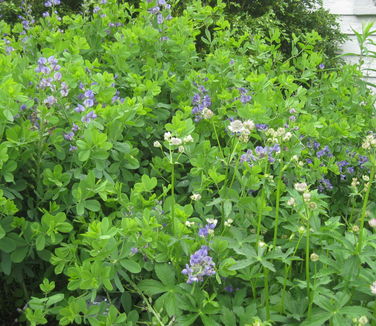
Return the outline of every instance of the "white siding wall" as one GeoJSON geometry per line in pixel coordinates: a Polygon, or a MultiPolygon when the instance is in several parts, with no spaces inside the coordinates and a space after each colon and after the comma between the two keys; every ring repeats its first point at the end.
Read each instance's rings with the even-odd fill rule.
{"type": "MultiPolygon", "coordinates": [[[[331,13],[339,15],[341,28],[342,32],[348,35],[349,39],[342,45],[342,53],[354,53],[355,55],[349,57],[345,57],[349,62],[354,63],[359,59],[360,50],[358,44],[356,36],[353,29],[357,32],[362,32],[362,25],[371,21],[375,22],[374,29],[376,29],[376,0],[323,0],[324,8],[328,9],[331,13]]],[[[365,77],[371,82],[376,84],[376,72],[365,72],[365,77]]],[[[376,60],[367,60],[363,68],[371,68],[376,69],[376,60]]],[[[371,49],[376,51],[376,46],[371,49]]],[[[376,36],[372,39],[376,42],[376,36]]]]}

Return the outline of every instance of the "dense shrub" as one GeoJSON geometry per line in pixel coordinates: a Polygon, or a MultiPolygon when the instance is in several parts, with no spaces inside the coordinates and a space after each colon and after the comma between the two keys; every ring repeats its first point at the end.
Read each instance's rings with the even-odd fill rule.
{"type": "Polygon", "coordinates": [[[375,128],[374,100],[355,66],[326,69],[325,55],[315,50],[321,36],[315,32],[293,36],[290,58],[286,59],[279,50],[282,42],[280,29],[271,27],[268,36],[231,29],[220,0],[213,8],[195,0],[178,16],[173,17],[165,1],[139,1],[138,8],[108,0],[97,2],[93,15],[72,15],[61,17],[54,13],[31,24],[10,25],[1,21],[0,86],[0,278],[3,295],[0,300],[2,320],[33,325],[211,325],[321,325],[327,323],[349,325],[374,319],[376,283],[374,216],[375,134],[366,132],[375,128]],[[207,46],[204,50],[198,47],[198,40],[207,46]]]}
{"type": "MultiPolygon", "coordinates": [[[[330,13],[322,7],[322,0],[240,0],[232,1],[228,0],[224,1],[226,8],[225,13],[227,18],[234,27],[247,30],[252,34],[262,32],[266,35],[273,26],[279,28],[281,32],[281,45],[280,49],[287,57],[290,55],[293,41],[293,34],[298,35],[310,32],[314,30],[321,36],[321,40],[316,43],[316,50],[321,51],[330,59],[332,64],[338,61],[332,58],[337,53],[340,45],[345,40],[345,35],[341,33],[336,16],[330,13]]],[[[0,12],[6,21],[14,23],[20,21],[31,20],[32,18],[39,19],[45,11],[44,1],[13,0],[0,3],[0,12]],[[28,15],[23,14],[26,11],[28,15]]],[[[67,15],[71,13],[79,13],[94,8],[96,2],[92,0],[60,0],[61,4],[58,9],[62,15],[67,15]]],[[[180,14],[184,8],[188,7],[191,1],[175,1],[174,14],[180,14]]],[[[138,7],[138,0],[118,0],[118,4],[122,2],[138,7]]],[[[204,3],[214,6],[216,5],[216,0],[206,0],[204,3]]]]}

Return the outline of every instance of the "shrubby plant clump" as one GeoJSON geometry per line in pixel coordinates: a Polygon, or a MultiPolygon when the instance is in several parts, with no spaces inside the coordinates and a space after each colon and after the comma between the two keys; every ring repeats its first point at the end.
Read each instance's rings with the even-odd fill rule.
{"type": "Polygon", "coordinates": [[[84,15],[59,16],[59,2],[50,0],[43,18],[11,26],[1,21],[0,111],[0,243],[1,311],[8,324],[51,325],[243,325],[363,325],[376,323],[375,200],[376,137],[375,132],[374,101],[356,66],[345,65],[337,69],[327,69],[325,56],[314,48],[322,38],[315,32],[295,36],[288,60],[280,53],[281,31],[272,27],[268,37],[232,29],[224,14],[225,4],[219,0],[213,8],[195,0],[178,16],[173,14],[174,4],[163,0],[141,0],[136,7],[113,0],[98,0],[84,15]],[[200,51],[198,41],[207,45],[207,51],[200,51]]]}

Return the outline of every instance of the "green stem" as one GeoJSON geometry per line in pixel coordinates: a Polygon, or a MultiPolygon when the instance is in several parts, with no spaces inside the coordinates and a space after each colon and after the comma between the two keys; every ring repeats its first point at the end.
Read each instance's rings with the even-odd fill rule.
{"type": "MultiPolygon", "coordinates": [[[[310,252],[310,214],[309,210],[306,209],[307,222],[306,235],[306,249],[305,266],[306,276],[307,296],[308,300],[310,300],[310,252]]],[[[310,319],[311,312],[309,308],[308,311],[308,319],[310,319]]]]}
{"type": "Polygon", "coordinates": [[[364,224],[366,212],[367,205],[371,187],[375,176],[375,165],[373,165],[371,171],[369,183],[363,203],[360,220],[360,228],[358,242],[357,249],[356,251],[359,256],[362,250],[363,238],[364,224]]]}
{"type": "Polygon", "coordinates": [[[155,316],[160,326],[164,326],[164,324],[161,319],[161,317],[157,311],[155,311],[149,302],[148,298],[143,294],[143,293],[137,286],[134,282],[129,279],[128,281],[130,284],[143,299],[147,306],[149,311],[150,312],[155,316]]]}
{"type": "Polygon", "coordinates": [[[258,213],[257,229],[256,238],[256,248],[259,244],[261,229],[261,225],[262,215],[264,207],[265,188],[265,185],[262,186],[260,201],[260,205],[258,213]]]}
{"type": "Polygon", "coordinates": [[[172,229],[172,233],[175,234],[175,174],[174,163],[171,155],[172,170],[171,175],[171,190],[172,202],[171,211],[172,229]]]}
{"type": "Polygon", "coordinates": [[[215,125],[213,120],[211,120],[212,122],[212,124],[214,131],[217,142],[221,155],[222,159],[224,159],[224,156],[221,145],[220,144],[219,139],[215,125]]]}
{"type": "Polygon", "coordinates": [[[314,262],[314,266],[313,283],[313,288],[309,298],[308,314],[309,318],[311,315],[313,300],[315,287],[316,285],[316,280],[317,264],[318,263],[314,262]]]}
{"type": "Polygon", "coordinates": [[[264,284],[265,302],[266,316],[266,320],[270,320],[270,314],[269,297],[269,288],[268,281],[269,275],[268,277],[269,271],[265,266],[264,268],[264,284]]]}
{"type": "MultiPolygon", "coordinates": [[[[285,267],[285,274],[283,286],[281,298],[281,302],[282,312],[284,312],[284,301],[286,292],[287,282],[287,281],[289,278],[290,269],[292,268],[292,261],[291,264],[285,267]]],[[[300,235],[297,243],[294,250],[293,255],[294,257],[300,245],[300,243],[302,239],[302,235],[300,235]]]]}
{"type": "Polygon", "coordinates": [[[276,207],[275,218],[274,229],[273,244],[273,248],[277,247],[276,246],[278,233],[279,215],[280,201],[281,183],[282,178],[281,173],[278,177],[277,183],[276,198],[276,207]]]}

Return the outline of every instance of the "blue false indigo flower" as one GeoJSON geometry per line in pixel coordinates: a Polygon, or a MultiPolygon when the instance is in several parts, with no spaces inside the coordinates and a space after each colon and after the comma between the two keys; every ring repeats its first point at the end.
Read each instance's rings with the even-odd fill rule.
{"type": "Polygon", "coordinates": [[[98,6],[95,6],[93,9],[93,13],[96,13],[100,11],[102,9],[98,6]]]}
{"type": "Polygon", "coordinates": [[[361,166],[369,160],[367,156],[359,155],[358,158],[359,165],[361,166]]]}
{"type": "Polygon", "coordinates": [[[79,130],[79,126],[73,123],[71,131],[72,130],[73,132],[77,132],[79,130]]]}
{"type": "Polygon", "coordinates": [[[326,66],[322,63],[318,66],[320,70],[321,69],[324,69],[325,67],[326,66]]]}
{"type": "Polygon", "coordinates": [[[325,145],[324,149],[321,150],[316,153],[316,155],[319,159],[320,158],[324,156],[328,156],[329,157],[333,156],[330,151],[327,145],[326,147],[325,145]]]}
{"type": "Polygon", "coordinates": [[[69,141],[73,140],[74,134],[75,136],[74,132],[71,132],[64,134],[64,139],[69,141]]]}
{"type": "Polygon", "coordinates": [[[156,14],[160,12],[160,8],[161,7],[158,6],[148,9],[148,12],[152,14],[156,14]]]}
{"type": "Polygon", "coordinates": [[[73,151],[77,150],[77,146],[70,145],[69,151],[73,151]]]}
{"type": "Polygon", "coordinates": [[[323,192],[325,190],[332,190],[333,188],[333,187],[329,179],[323,178],[318,181],[319,183],[319,184],[318,188],[319,192],[323,192]]]}
{"type": "Polygon", "coordinates": [[[61,85],[60,93],[62,97],[66,97],[69,93],[68,85],[64,82],[62,82],[61,85]]]}
{"type": "Polygon", "coordinates": [[[262,131],[264,131],[268,129],[269,128],[267,124],[255,124],[256,129],[262,131]]]}
{"type": "Polygon", "coordinates": [[[53,96],[48,96],[44,101],[44,103],[50,105],[50,106],[57,103],[57,99],[53,96]]]}
{"type": "Polygon", "coordinates": [[[186,268],[182,270],[182,274],[187,275],[188,277],[187,283],[190,284],[194,282],[202,282],[205,275],[206,276],[210,276],[216,273],[214,269],[215,268],[215,264],[212,259],[212,257],[208,256],[208,246],[203,246],[192,255],[191,254],[190,261],[190,265],[186,264],[186,268]]]}
{"type": "Polygon", "coordinates": [[[158,0],[158,5],[165,6],[167,4],[165,0],[158,0]]]}
{"type": "Polygon", "coordinates": [[[49,12],[43,12],[42,16],[45,17],[45,18],[50,16],[49,12]]]}
{"type": "Polygon", "coordinates": [[[97,118],[97,116],[94,111],[89,112],[87,115],[86,115],[82,117],[81,121],[84,122],[90,123],[88,122],[92,121],[90,120],[93,119],[97,118]]]}
{"type": "Polygon", "coordinates": [[[250,100],[251,102],[252,97],[248,95],[242,95],[240,98],[240,102],[244,104],[249,102],[250,100]]]}
{"type": "Polygon", "coordinates": [[[78,104],[78,105],[74,110],[75,112],[80,113],[85,111],[86,110],[85,107],[80,104],[78,104]]]}
{"type": "Polygon", "coordinates": [[[137,247],[132,247],[131,249],[131,253],[134,254],[138,253],[138,251],[139,251],[137,247]]]}
{"type": "Polygon", "coordinates": [[[229,293],[233,293],[234,291],[234,289],[232,285],[229,285],[225,287],[224,290],[229,293]]]}
{"type": "Polygon", "coordinates": [[[54,75],[54,80],[57,81],[61,80],[62,76],[63,75],[59,72],[56,72],[54,75]]]}
{"type": "Polygon", "coordinates": [[[94,104],[94,103],[93,99],[89,98],[87,98],[83,103],[86,108],[92,107],[94,104]]]}
{"type": "Polygon", "coordinates": [[[162,24],[164,20],[163,15],[162,14],[158,14],[157,17],[157,22],[158,24],[162,24]]]}

